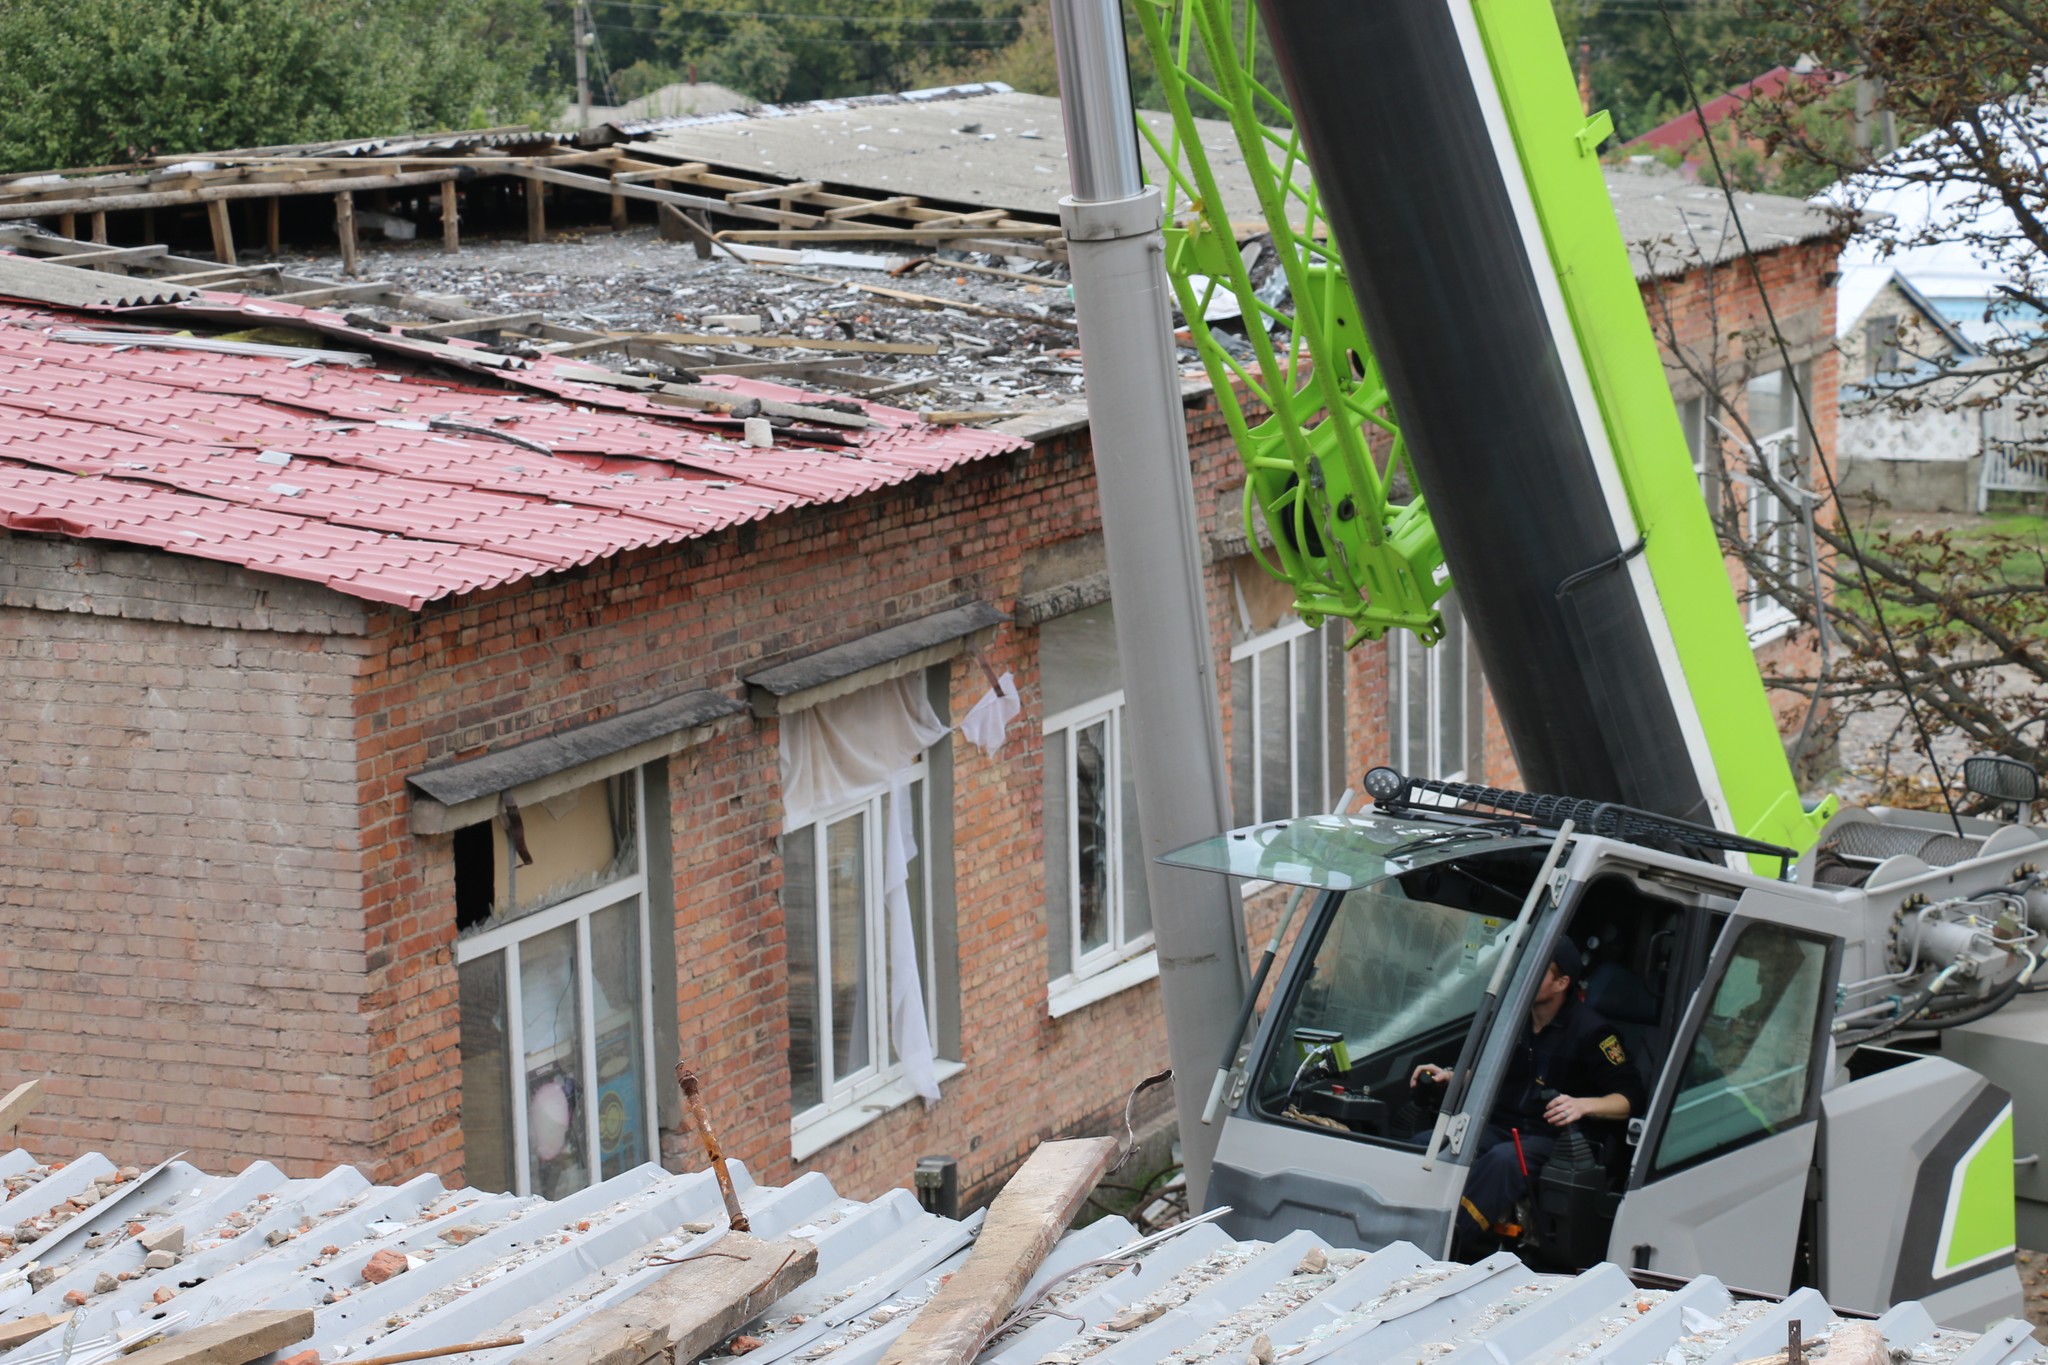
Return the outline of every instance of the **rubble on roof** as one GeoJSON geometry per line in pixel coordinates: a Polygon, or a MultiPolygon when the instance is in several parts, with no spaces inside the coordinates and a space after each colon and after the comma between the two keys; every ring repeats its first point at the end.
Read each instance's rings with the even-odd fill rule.
{"type": "Polygon", "coordinates": [[[0,302],[0,529],[133,543],[325,584],[351,597],[408,606],[576,566],[627,550],[703,536],[801,505],[836,502],[1023,445],[990,432],[932,425],[910,411],[852,397],[831,398],[745,378],[623,375],[574,360],[499,352],[462,338],[420,337],[282,301],[204,294],[169,309],[67,312],[0,302]]]}
{"type": "MultiPolygon", "coordinates": [[[[144,1172],[93,1152],[60,1164],[0,1152],[0,1327],[74,1313],[0,1355],[6,1365],[55,1365],[65,1341],[70,1365],[105,1365],[119,1342],[184,1331],[253,1309],[311,1309],[311,1347],[327,1365],[523,1335],[523,1343],[447,1355],[452,1365],[511,1365],[670,1273],[666,1260],[714,1249],[728,1230],[717,1186],[709,1172],[675,1175],[645,1164],[557,1202],[447,1186],[432,1174],[380,1187],[349,1166],[312,1178],[291,1178],[261,1161],[234,1175],[207,1174],[176,1158],[144,1172]]],[[[1108,1218],[1065,1236],[1018,1300],[1026,1310],[979,1358],[1004,1365],[1108,1365],[1407,1360],[1732,1365],[1780,1348],[1795,1317],[1808,1337],[1828,1338],[1839,1319],[1810,1289],[1780,1302],[1735,1295],[1707,1277],[1673,1290],[1639,1287],[1611,1264],[1575,1277],[1537,1274],[1503,1253],[1471,1266],[1435,1261],[1404,1242],[1372,1254],[1331,1246],[1305,1230],[1272,1243],[1235,1241],[1212,1222],[1141,1242],[1123,1219],[1108,1218]]],[[[795,1237],[817,1245],[817,1276],[769,1306],[748,1330],[748,1364],[873,1365],[965,1257],[980,1223],[930,1215],[903,1189],[869,1202],[844,1199],[817,1173],[771,1188],[734,1171],[744,1209],[758,1237],[795,1237]]],[[[1981,1335],[1937,1329],[1918,1305],[1901,1305],[1877,1320],[1898,1365],[1999,1365],[2043,1358],[2025,1323],[2003,1322],[1981,1335]]]]}

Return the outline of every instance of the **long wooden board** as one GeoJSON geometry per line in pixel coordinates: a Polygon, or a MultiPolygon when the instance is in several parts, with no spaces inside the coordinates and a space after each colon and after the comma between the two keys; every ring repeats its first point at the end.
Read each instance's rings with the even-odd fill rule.
{"type": "Polygon", "coordinates": [[[125,1365],[241,1365],[312,1336],[315,1317],[311,1309],[290,1310],[259,1310],[237,1313],[193,1328],[125,1357],[125,1365]]]}
{"type": "Polygon", "coordinates": [[[0,1134],[9,1131],[16,1127],[24,1117],[38,1106],[41,1100],[41,1079],[37,1078],[22,1083],[0,1098],[0,1134]]]}
{"type": "Polygon", "coordinates": [[[977,1242],[966,1262],[927,1303],[885,1356],[882,1365],[968,1365],[1014,1306],[1023,1289],[1116,1158],[1118,1141],[1108,1137],[1043,1143],[1010,1180],[990,1208],[977,1242]]]}
{"type": "Polygon", "coordinates": [[[768,1241],[741,1233],[728,1233],[707,1253],[691,1258],[645,1289],[519,1357],[518,1365],[639,1365],[655,1356],[667,1356],[682,1365],[712,1350],[779,1299],[812,1278],[818,1265],[816,1244],[792,1237],[768,1241]]]}

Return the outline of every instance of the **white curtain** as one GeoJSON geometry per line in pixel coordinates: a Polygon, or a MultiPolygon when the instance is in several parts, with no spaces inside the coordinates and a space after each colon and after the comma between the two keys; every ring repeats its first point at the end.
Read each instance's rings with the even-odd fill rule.
{"type": "Polygon", "coordinates": [[[917,853],[909,794],[910,770],[920,754],[950,732],[930,705],[921,671],[783,716],[779,734],[785,833],[813,823],[819,814],[884,791],[888,792],[884,834],[884,905],[888,926],[891,1032],[906,1078],[927,1103],[939,1098],[908,894],[908,865],[917,853]]]}

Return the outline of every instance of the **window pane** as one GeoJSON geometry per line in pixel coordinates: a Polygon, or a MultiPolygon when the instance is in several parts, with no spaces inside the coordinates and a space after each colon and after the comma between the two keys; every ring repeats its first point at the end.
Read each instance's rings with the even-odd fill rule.
{"type": "Polygon", "coordinates": [[[1076,859],[1079,877],[1079,917],[1078,950],[1083,955],[1107,943],[1109,930],[1110,858],[1112,831],[1109,824],[1109,785],[1107,720],[1084,726],[1075,732],[1076,859]]]}
{"type": "Polygon", "coordinates": [[[1252,695],[1253,658],[1249,656],[1232,661],[1230,678],[1232,727],[1231,752],[1231,780],[1233,817],[1240,824],[1257,823],[1258,815],[1254,802],[1254,756],[1257,734],[1252,695]]]}
{"type": "Polygon", "coordinates": [[[1317,636],[1309,635],[1291,640],[1286,647],[1295,665],[1296,787],[1293,799],[1286,813],[1290,815],[1326,810],[1329,806],[1322,775],[1324,729],[1322,711],[1323,687],[1322,666],[1323,660],[1317,636]]]}
{"type": "Polygon", "coordinates": [[[1281,818],[1295,813],[1290,807],[1292,793],[1289,714],[1292,699],[1287,674],[1287,647],[1283,644],[1263,650],[1257,657],[1259,680],[1258,718],[1259,788],[1259,821],[1281,818]]]}
{"type": "Polygon", "coordinates": [[[1432,699],[1436,733],[1437,770],[1432,776],[1449,777],[1454,774],[1462,775],[1465,768],[1464,702],[1465,688],[1466,642],[1462,619],[1453,606],[1444,611],[1446,634],[1433,651],[1437,658],[1436,692],[1432,699]]]}
{"type": "Polygon", "coordinates": [[[646,1022],[642,986],[640,907],[635,899],[593,913],[590,923],[590,946],[594,987],[593,1005],[596,1037],[596,1091],[601,1177],[615,1176],[650,1159],[645,1108],[647,1078],[643,1044],[646,1022]]]}
{"type": "Polygon", "coordinates": [[[1429,732],[1429,651],[1416,640],[1404,634],[1400,638],[1402,679],[1402,713],[1398,730],[1402,772],[1411,776],[1435,777],[1427,747],[1429,732]]]}
{"type": "Polygon", "coordinates": [[[907,818],[915,850],[908,864],[907,889],[916,960],[926,1007],[927,1024],[936,1047],[937,1021],[934,986],[936,974],[929,920],[929,903],[926,884],[927,876],[925,805],[925,782],[920,779],[910,784],[907,818]]]}
{"type": "Polygon", "coordinates": [[[792,1112],[799,1113],[823,1101],[819,1007],[819,947],[817,925],[815,826],[808,825],[785,834],[780,841],[783,870],[782,904],[784,911],[788,988],[789,1038],[788,1050],[792,1087],[792,1112]]]}
{"type": "Polygon", "coordinates": [[[591,1183],[586,1144],[584,1109],[588,1089],[583,1071],[579,989],[581,970],[576,951],[576,924],[570,923],[523,941],[519,947],[526,1099],[528,1110],[530,1192],[552,1199],[580,1190],[591,1183]]]}
{"type": "Polygon", "coordinates": [[[1048,717],[1104,698],[1121,689],[1112,604],[1105,603],[1045,621],[1040,628],[1040,661],[1043,713],[1048,717]]]}
{"type": "Polygon", "coordinates": [[[827,949],[831,986],[832,1080],[842,1081],[873,1064],[869,1018],[872,1007],[868,952],[870,909],[867,903],[866,813],[856,813],[826,827],[826,860],[829,939],[827,949]]]}
{"type": "Polygon", "coordinates": [[[1071,922],[1070,878],[1072,874],[1070,820],[1067,795],[1069,731],[1062,730],[1046,736],[1043,754],[1045,877],[1049,979],[1058,979],[1072,972],[1073,942],[1071,922]]]}
{"type": "Polygon", "coordinates": [[[504,994],[504,952],[495,952],[459,966],[459,989],[462,1115],[466,1183],[482,1191],[505,1192],[514,1189],[513,1138],[506,1005],[504,994]]]}
{"type": "Polygon", "coordinates": [[[1810,1064],[1819,1026],[1826,947],[1775,925],[1754,924],[1744,928],[1687,1060],[1669,1122],[1656,1156],[1658,1170],[1740,1146],[1802,1119],[1806,1106],[1810,1064]]]}
{"type": "Polygon", "coordinates": [[[1129,941],[1150,932],[1151,924],[1146,879],[1146,862],[1140,828],[1134,765],[1131,760],[1127,713],[1118,715],[1119,765],[1121,800],[1121,825],[1124,940],[1129,941]]]}

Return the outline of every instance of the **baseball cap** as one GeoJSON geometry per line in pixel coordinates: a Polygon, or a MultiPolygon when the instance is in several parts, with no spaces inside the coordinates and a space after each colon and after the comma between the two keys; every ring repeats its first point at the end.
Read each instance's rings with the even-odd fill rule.
{"type": "Polygon", "coordinates": [[[1557,942],[1554,948],[1551,961],[1560,973],[1576,981],[1580,979],[1583,962],[1582,952],[1570,939],[1561,937],[1557,942]]]}

